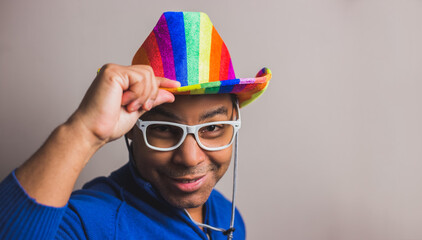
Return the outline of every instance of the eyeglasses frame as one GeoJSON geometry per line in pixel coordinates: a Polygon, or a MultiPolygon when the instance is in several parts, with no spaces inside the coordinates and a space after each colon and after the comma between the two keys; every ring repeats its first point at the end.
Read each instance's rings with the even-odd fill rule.
{"type": "Polygon", "coordinates": [[[186,138],[188,134],[193,134],[198,145],[203,149],[207,151],[217,151],[222,150],[230,146],[233,142],[241,126],[241,120],[238,102],[235,104],[237,112],[236,110],[238,116],[237,120],[208,122],[206,123],[194,125],[189,125],[172,122],[164,121],[144,121],[140,119],[137,120],[136,125],[142,132],[144,141],[149,148],[158,151],[171,151],[176,149],[182,145],[186,138]],[[162,148],[153,146],[149,144],[147,139],[146,132],[148,126],[154,124],[163,124],[180,127],[184,131],[180,141],[174,146],[169,148],[162,148]],[[232,138],[230,142],[226,145],[221,147],[213,148],[207,147],[203,145],[199,139],[198,130],[205,126],[213,125],[217,125],[219,124],[228,124],[232,125],[234,130],[232,138]]]}
{"type": "Polygon", "coordinates": [[[203,149],[209,151],[217,151],[222,150],[230,146],[233,142],[237,133],[241,126],[240,119],[233,121],[223,121],[209,122],[201,124],[193,125],[189,125],[172,122],[162,121],[144,121],[138,118],[136,125],[143,133],[143,137],[145,142],[148,147],[154,150],[161,151],[171,151],[180,147],[185,140],[188,134],[193,134],[198,145],[203,149]],[[162,148],[153,146],[148,142],[146,134],[147,127],[154,124],[161,124],[179,127],[183,130],[183,134],[179,142],[175,146],[167,148],[162,148]],[[232,138],[228,144],[223,146],[214,148],[203,145],[200,140],[198,134],[199,129],[206,126],[215,125],[219,124],[228,124],[232,126],[234,131],[232,138]]]}

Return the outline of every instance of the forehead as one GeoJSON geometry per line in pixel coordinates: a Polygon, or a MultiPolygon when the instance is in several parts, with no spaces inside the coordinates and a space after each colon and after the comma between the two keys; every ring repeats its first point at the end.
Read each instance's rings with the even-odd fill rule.
{"type": "Polygon", "coordinates": [[[150,120],[158,115],[169,115],[176,120],[183,121],[195,120],[199,120],[211,112],[215,113],[212,115],[222,115],[226,116],[233,111],[232,100],[230,94],[210,94],[208,95],[176,95],[174,103],[168,103],[160,105],[153,109],[142,117],[145,120],[150,120]]]}
{"type": "Polygon", "coordinates": [[[174,108],[176,108],[180,110],[185,109],[190,109],[196,107],[200,107],[203,109],[211,108],[222,105],[231,105],[232,101],[231,100],[230,94],[207,94],[205,95],[175,95],[175,100],[173,103],[165,104],[164,103],[163,107],[176,109],[174,108]]]}

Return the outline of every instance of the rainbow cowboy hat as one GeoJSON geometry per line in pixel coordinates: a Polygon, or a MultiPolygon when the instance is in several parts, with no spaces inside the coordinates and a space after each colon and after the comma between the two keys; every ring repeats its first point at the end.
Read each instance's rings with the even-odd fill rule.
{"type": "Polygon", "coordinates": [[[153,30],[138,50],[133,59],[132,64],[141,64],[150,65],[153,69],[155,75],[178,81],[181,83],[181,87],[175,88],[165,88],[174,94],[179,95],[230,93],[237,95],[241,107],[245,106],[256,99],[265,91],[272,76],[271,72],[268,68],[264,68],[258,72],[255,78],[236,78],[228,49],[206,14],[197,12],[164,12],[153,30]]]}

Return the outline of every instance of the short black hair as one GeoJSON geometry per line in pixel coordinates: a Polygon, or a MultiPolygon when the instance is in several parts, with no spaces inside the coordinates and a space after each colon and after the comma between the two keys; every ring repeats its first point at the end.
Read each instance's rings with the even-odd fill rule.
{"type": "Polygon", "coordinates": [[[237,95],[233,94],[230,94],[231,100],[234,108],[236,108],[236,106],[238,102],[238,100],[237,95]]]}

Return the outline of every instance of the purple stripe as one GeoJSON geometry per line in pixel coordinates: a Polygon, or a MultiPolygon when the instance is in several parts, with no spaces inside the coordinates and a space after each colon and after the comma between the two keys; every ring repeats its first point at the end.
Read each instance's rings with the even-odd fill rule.
{"type": "Polygon", "coordinates": [[[248,85],[249,84],[251,84],[255,82],[255,78],[243,78],[239,79],[239,84],[234,86],[232,92],[232,93],[236,93],[240,92],[245,89],[248,85]]]}
{"type": "Polygon", "coordinates": [[[239,85],[234,85],[234,86],[231,92],[234,93],[236,93],[240,92],[244,89],[246,85],[244,84],[237,84],[239,85]]]}
{"type": "Polygon", "coordinates": [[[255,78],[241,78],[239,82],[239,84],[250,84],[255,82],[255,78]]]}
{"type": "Polygon", "coordinates": [[[234,79],[236,78],[235,75],[232,63],[232,61],[230,58],[230,63],[228,71],[228,79],[234,79]]]}
{"type": "Polygon", "coordinates": [[[233,93],[237,93],[242,91],[245,87],[247,85],[243,85],[239,84],[240,85],[235,85],[232,90],[231,92],[233,93]]]}
{"type": "Polygon", "coordinates": [[[157,24],[153,30],[156,36],[158,46],[160,51],[163,64],[163,68],[164,74],[165,77],[176,81],[176,77],[174,63],[173,53],[170,36],[168,29],[167,22],[165,18],[164,13],[160,18],[157,24]]]}

